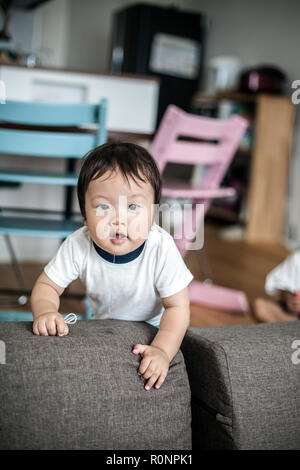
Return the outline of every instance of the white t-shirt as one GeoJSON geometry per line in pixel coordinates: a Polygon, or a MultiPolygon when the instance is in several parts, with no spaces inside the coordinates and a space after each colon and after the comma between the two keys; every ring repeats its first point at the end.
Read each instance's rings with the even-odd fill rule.
{"type": "Polygon", "coordinates": [[[153,223],[142,251],[135,259],[126,263],[115,264],[102,258],[95,248],[89,232],[88,227],[84,226],[73,233],[63,242],[54,258],[45,266],[44,270],[48,277],[58,285],[65,288],[75,279],[80,278],[86,287],[86,293],[91,303],[95,319],[112,319],[138,321],[146,321],[154,326],[158,326],[164,309],[161,298],[170,296],[180,291],[188,285],[194,277],[186,266],[172,236],[157,224],[153,223]]]}
{"type": "Polygon", "coordinates": [[[276,295],[278,292],[278,290],[285,290],[289,291],[293,293],[300,291],[300,250],[293,253],[286,258],[282,263],[275,268],[267,275],[266,279],[265,288],[266,292],[270,295],[276,295]]]}

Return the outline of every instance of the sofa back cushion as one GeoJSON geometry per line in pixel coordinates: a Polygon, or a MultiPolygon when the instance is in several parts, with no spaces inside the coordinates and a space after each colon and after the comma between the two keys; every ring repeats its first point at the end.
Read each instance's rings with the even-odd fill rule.
{"type": "Polygon", "coordinates": [[[108,450],[157,449],[191,449],[191,426],[190,389],[182,353],[178,352],[172,361],[166,380],[160,389],[144,390],[145,381],[138,376],[137,372],[141,358],[130,352],[136,343],[150,344],[158,330],[143,322],[132,322],[113,320],[89,320],[70,325],[70,334],[65,337],[52,336],[44,337],[32,335],[32,322],[0,322],[0,338],[5,344],[5,364],[0,364],[0,449],[104,449],[108,450]]]}
{"type": "Polygon", "coordinates": [[[210,449],[244,449],[249,450],[300,449],[300,400],[299,396],[300,374],[300,320],[266,324],[241,325],[209,328],[190,328],[185,337],[181,348],[184,355],[190,382],[192,398],[193,448],[210,449]]]}

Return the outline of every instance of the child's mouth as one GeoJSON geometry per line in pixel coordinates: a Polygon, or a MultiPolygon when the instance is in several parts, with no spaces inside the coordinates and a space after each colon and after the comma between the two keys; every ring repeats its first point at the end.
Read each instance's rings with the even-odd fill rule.
{"type": "Polygon", "coordinates": [[[112,244],[113,243],[119,245],[125,242],[127,239],[126,235],[125,235],[121,233],[116,233],[115,235],[111,237],[112,244]]]}

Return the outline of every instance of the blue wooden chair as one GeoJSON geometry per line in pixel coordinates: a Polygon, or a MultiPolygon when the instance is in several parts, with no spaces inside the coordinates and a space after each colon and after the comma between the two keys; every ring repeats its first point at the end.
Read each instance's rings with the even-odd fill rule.
{"type": "MultiPolygon", "coordinates": [[[[9,162],[9,155],[19,155],[24,157],[24,170],[9,168],[0,168],[0,192],[3,184],[31,184],[62,185],[66,186],[65,210],[62,214],[63,218],[55,219],[27,216],[34,213],[51,213],[48,211],[13,208],[13,212],[21,214],[17,216],[8,215],[12,209],[0,207],[0,232],[5,238],[12,262],[21,287],[21,292],[25,291],[22,273],[10,239],[10,235],[40,237],[49,237],[64,238],[82,226],[82,222],[73,220],[71,208],[73,187],[77,185],[77,175],[75,171],[76,159],[80,159],[93,148],[106,142],[106,116],[107,100],[103,98],[99,104],[55,104],[8,101],[0,106],[0,154],[5,156],[5,162],[9,162]],[[65,173],[35,171],[26,167],[26,156],[53,158],[55,168],[55,158],[65,158],[67,166],[65,173]],[[75,129],[84,124],[98,124],[97,132],[83,132],[75,129]]],[[[2,311],[0,313],[0,321],[32,321],[32,312],[10,311],[2,311]]],[[[90,318],[92,314],[90,307],[87,301],[87,314],[78,318],[90,318]]],[[[20,295],[18,304],[26,303],[26,296],[20,295]]]]}

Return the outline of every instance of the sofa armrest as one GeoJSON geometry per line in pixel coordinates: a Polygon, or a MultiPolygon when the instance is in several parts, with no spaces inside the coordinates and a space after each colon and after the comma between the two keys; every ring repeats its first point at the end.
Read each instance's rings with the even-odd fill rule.
{"type": "Polygon", "coordinates": [[[300,321],[278,323],[206,328],[192,328],[188,329],[181,347],[185,360],[190,383],[192,398],[192,414],[193,448],[214,449],[300,449],[300,365],[291,359],[297,354],[292,345],[296,346],[295,340],[300,341],[300,321]]]}

